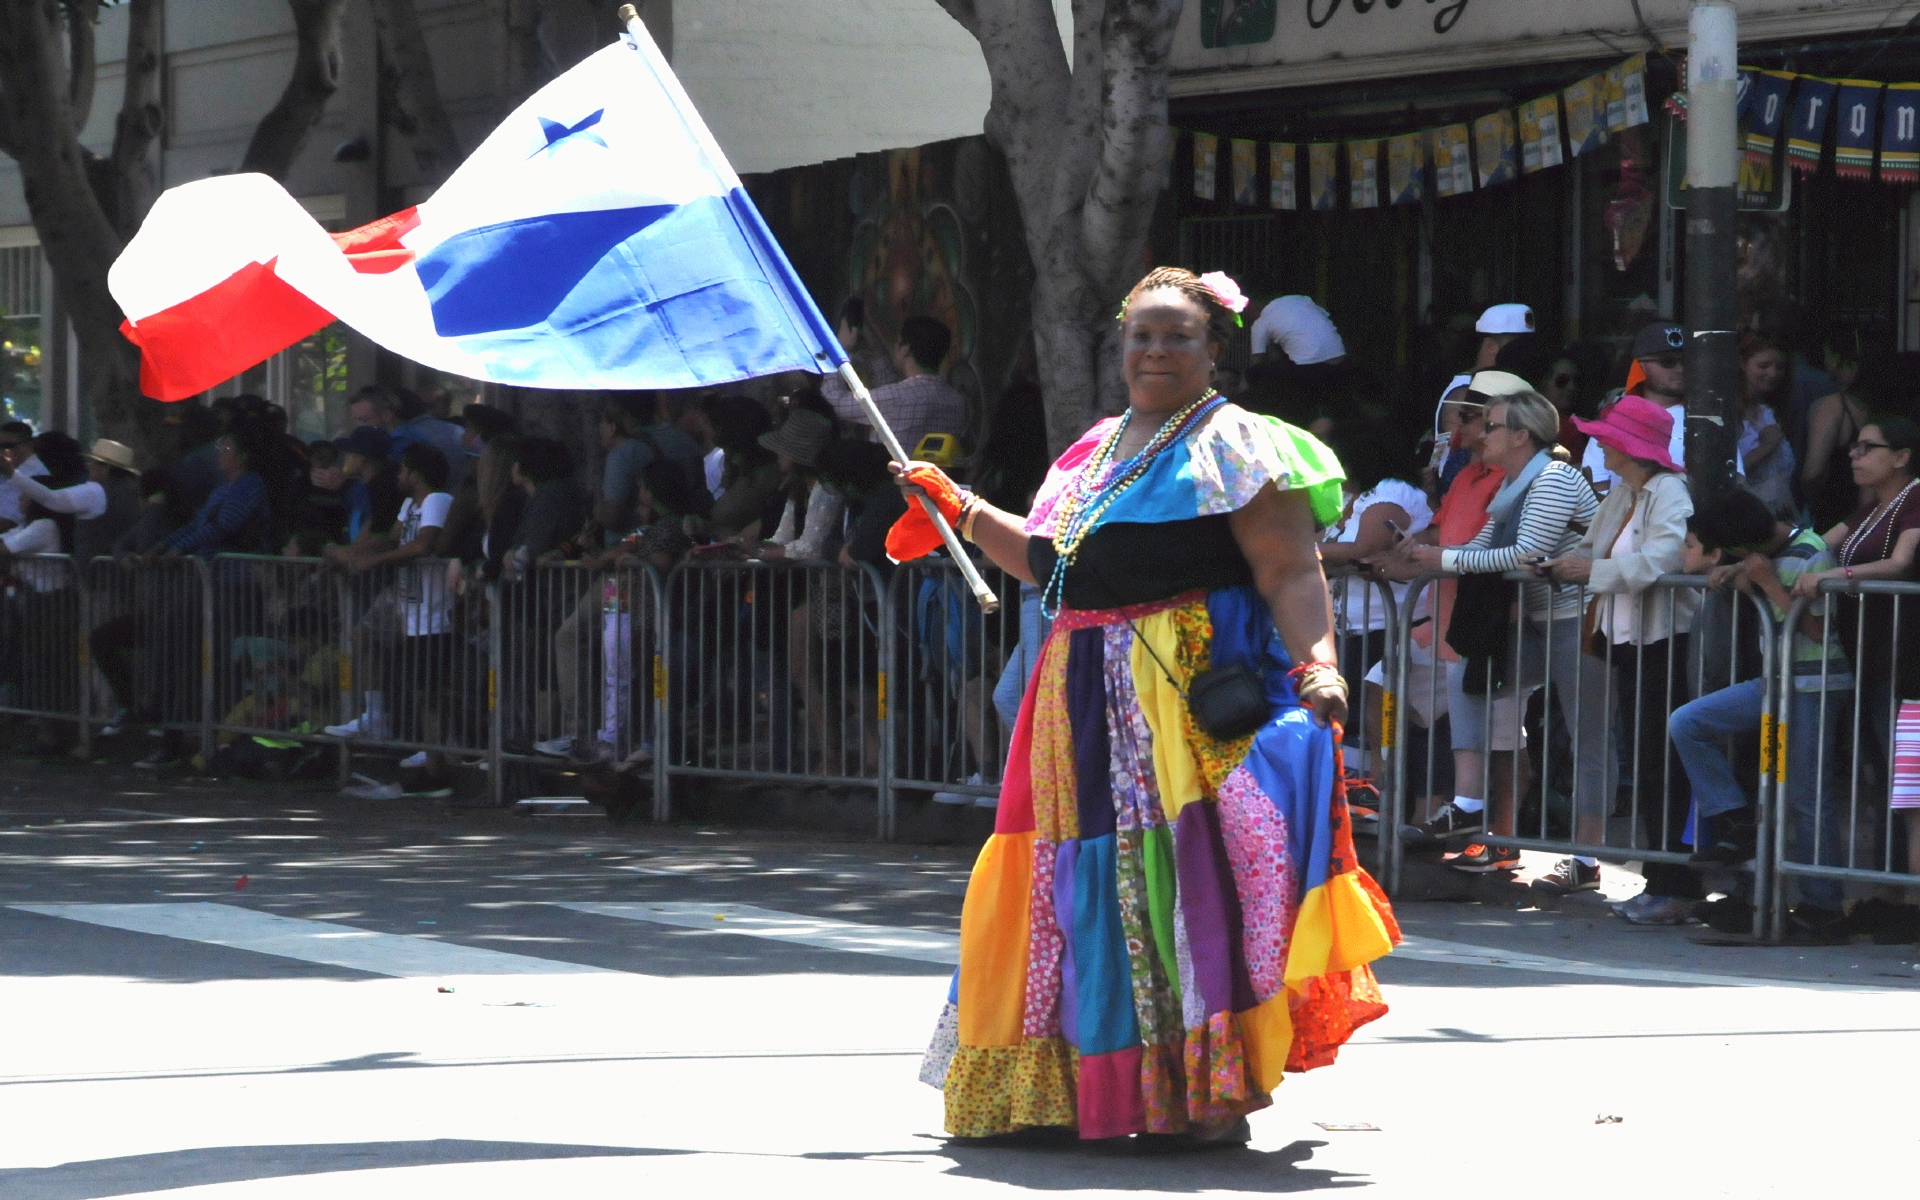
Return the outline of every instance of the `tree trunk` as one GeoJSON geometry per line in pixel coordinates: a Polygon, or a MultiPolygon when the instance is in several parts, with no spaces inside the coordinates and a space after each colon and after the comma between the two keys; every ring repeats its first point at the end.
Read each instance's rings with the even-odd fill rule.
{"type": "Polygon", "coordinates": [[[984,132],[1006,158],[1036,275],[1031,306],[1049,445],[1058,454],[1103,411],[1116,410],[1122,401],[1114,313],[1142,268],[1148,229],[1164,176],[1168,149],[1166,78],[1173,32],[1182,0],[1073,0],[1074,46],[1070,62],[1049,0],[937,0],[981,43],[993,92],[984,132]]]}
{"type": "Polygon", "coordinates": [[[150,150],[162,127],[164,115],[160,102],[162,0],[131,0],[122,107],[116,119],[115,138],[108,164],[112,191],[102,193],[110,219],[123,238],[131,239],[159,194],[159,181],[150,150]]]}
{"type": "Polygon", "coordinates": [[[78,117],[86,106],[93,71],[91,36],[70,39],[63,28],[60,6],[52,0],[0,0],[0,145],[19,165],[25,197],[45,256],[55,277],[60,304],[68,314],[94,389],[84,394],[91,404],[100,433],[139,445],[137,354],[118,332],[122,314],[107,289],[107,272],[124,243],[94,189],[88,154],[78,141],[78,117]]]}
{"type": "Polygon", "coordinates": [[[239,170],[245,172],[258,172],[283,182],[338,87],[341,67],[340,31],[342,16],[348,0],[287,0],[296,25],[297,47],[293,72],[277,103],[258,123],[239,170]]]}
{"type": "Polygon", "coordinates": [[[464,157],[438,90],[434,69],[413,0],[369,0],[384,57],[382,84],[390,89],[397,103],[390,109],[389,122],[408,135],[417,167],[435,186],[447,178],[464,157]]]}

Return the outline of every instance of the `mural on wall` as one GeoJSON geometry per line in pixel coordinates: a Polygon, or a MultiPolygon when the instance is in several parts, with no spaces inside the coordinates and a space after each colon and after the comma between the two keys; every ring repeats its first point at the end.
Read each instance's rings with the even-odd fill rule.
{"type": "Polygon", "coordinates": [[[947,373],[952,384],[977,399],[985,395],[975,361],[980,338],[978,308],[968,276],[965,227],[955,194],[983,182],[959,179],[970,155],[954,154],[949,171],[939,173],[919,148],[897,149],[860,160],[866,180],[856,180],[853,199],[856,222],[848,251],[848,294],[863,299],[870,324],[891,345],[906,318],[926,315],[942,321],[955,336],[947,373]],[[885,168],[884,188],[871,187],[877,166],[885,168]]]}

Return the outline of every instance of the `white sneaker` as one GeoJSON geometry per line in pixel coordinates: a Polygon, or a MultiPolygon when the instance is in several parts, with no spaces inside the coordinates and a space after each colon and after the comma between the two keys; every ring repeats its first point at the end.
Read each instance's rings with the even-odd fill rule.
{"type": "Polygon", "coordinates": [[[399,767],[404,770],[415,770],[427,767],[428,759],[427,751],[419,751],[400,760],[399,767]]]}
{"type": "Polygon", "coordinates": [[[361,733],[363,724],[370,723],[367,714],[363,714],[343,724],[325,726],[323,732],[328,736],[339,738],[349,738],[357,736],[361,733]]]}
{"type": "Polygon", "coordinates": [[[575,739],[570,735],[534,742],[534,750],[541,755],[559,758],[568,758],[571,754],[575,739]]]}
{"type": "MultiPolygon", "coordinates": [[[[985,797],[969,793],[938,791],[932,794],[932,801],[936,803],[961,806],[976,806],[992,807],[997,805],[997,797],[985,797]]],[[[970,786],[981,786],[983,782],[982,774],[975,772],[962,782],[970,786]]]]}

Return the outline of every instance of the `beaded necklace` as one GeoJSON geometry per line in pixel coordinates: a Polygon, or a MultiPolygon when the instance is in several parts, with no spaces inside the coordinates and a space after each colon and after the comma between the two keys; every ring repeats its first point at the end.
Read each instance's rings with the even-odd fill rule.
{"type": "Polygon", "coordinates": [[[1881,552],[1875,562],[1890,557],[1894,536],[1894,526],[1908,497],[1920,480],[1907,484],[1892,501],[1870,513],[1859,530],[1854,531],[1843,544],[1837,559],[1842,567],[1856,566],[1858,554],[1864,549],[1869,533],[1884,523],[1884,534],[1881,552]]]}
{"type": "Polygon", "coordinates": [[[1075,562],[1082,543],[1093,532],[1111,506],[1148,471],[1162,452],[1174,445],[1226,401],[1211,389],[1169,417],[1139,453],[1115,466],[1113,461],[1133,416],[1131,409],[1123,415],[1062,493],[1056,511],[1054,544],[1057,559],[1042,594],[1042,612],[1051,619],[1063,607],[1066,570],[1075,562]]]}

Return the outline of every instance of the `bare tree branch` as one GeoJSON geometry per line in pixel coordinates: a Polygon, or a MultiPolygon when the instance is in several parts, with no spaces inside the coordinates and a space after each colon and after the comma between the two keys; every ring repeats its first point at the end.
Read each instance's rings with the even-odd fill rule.
{"type": "Polygon", "coordinates": [[[979,37],[979,20],[974,0],[935,0],[957,23],[977,38],[979,37]]]}
{"type": "Polygon", "coordinates": [[[131,238],[158,195],[158,180],[149,151],[163,124],[164,116],[159,100],[163,0],[130,0],[122,105],[116,119],[115,136],[110,157],[113,192],[107,199],[110,215],[122,237],[131,238]]]}
{"type": "Polygon", "coordinates": [[[383,69],[399,103],[392,122],[408,135],[417,167],[435,184],[443,181],[463,158],[458,139],[441,99],[434,70],[413,0],[370,0],[370,6],[385,58],[383,69]]]}
{"type": "Polygon", "coordinates": [[[74,130],[77,135],[89,122],[97,75],[96,34],[99,0],[65,0],[64,4],[69,54],[67,88],[74,130]]]}
{"type": "Polygon", "coordinates": [[[259,121],[242,162],[242,171],[261,172],[283,182],[338,86],[341,66],[340,24],[348,0],[287,0],[295,21],[297,40],[296,57],[291,78],[275,106],[259,121]]]}

